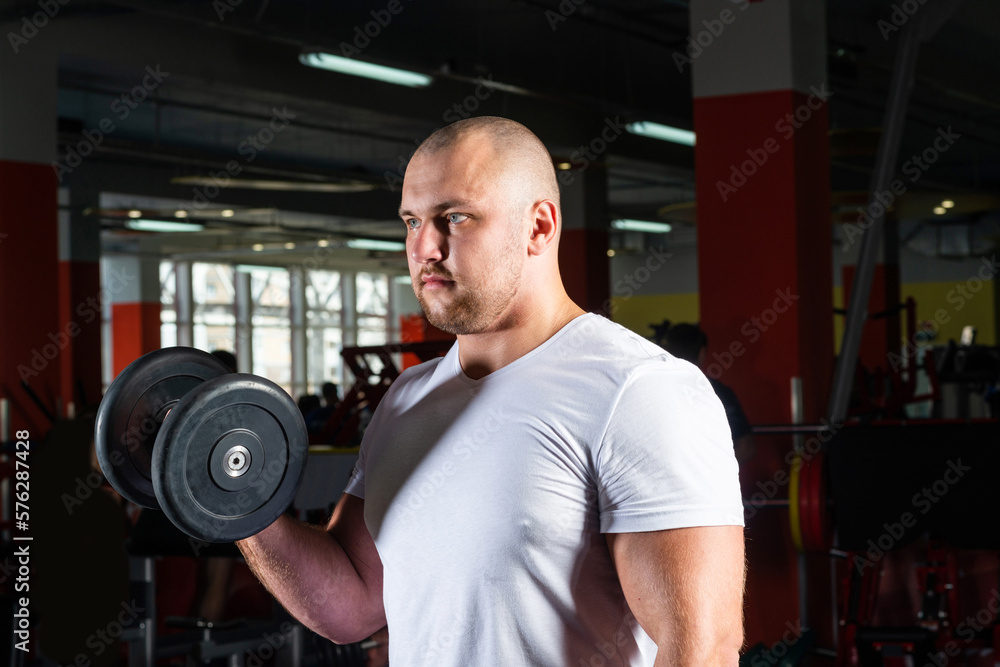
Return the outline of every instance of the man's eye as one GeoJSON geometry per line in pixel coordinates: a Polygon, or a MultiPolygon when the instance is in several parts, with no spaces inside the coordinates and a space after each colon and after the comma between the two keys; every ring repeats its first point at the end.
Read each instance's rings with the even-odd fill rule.
{"type": "Polygon", "coordinates": [[[451,213],[447,216],[449,224],[454,224],[461,223],[469,217],[467,215],[459,213],[451,213]]]}
{"type": "Polygon", "coordinates": [[[406,219],[405,223],[408,229],[416,229],[419,225],[419,221],[415,219],[406,219]]]}

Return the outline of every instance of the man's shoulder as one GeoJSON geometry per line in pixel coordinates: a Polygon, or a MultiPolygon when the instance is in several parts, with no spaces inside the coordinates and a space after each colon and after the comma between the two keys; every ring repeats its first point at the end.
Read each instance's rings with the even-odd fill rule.
{"type": "Polygon", "coordinates": [[[644,361],[661,361],[671,358],[662,348],[621,325],[614,322],[600,315],[588,313],[571,323],[564,339],[559,346],[563,354],[580,358],[605,359],[629,363],[644,361]]]}
{"type": "Polygon", "coordinates": [[[555,347],[552,365],[554,372],[560,372],[582,381],[581,387],[601,395],[626,390],[637,383],[647,388],[657,386],[665,388],[689,386],[711,393],[711,389],[703,373],[692,364],[671,355],[662,348],[630,330],[599,315],[588,314],[575,321],[555,347]]]}

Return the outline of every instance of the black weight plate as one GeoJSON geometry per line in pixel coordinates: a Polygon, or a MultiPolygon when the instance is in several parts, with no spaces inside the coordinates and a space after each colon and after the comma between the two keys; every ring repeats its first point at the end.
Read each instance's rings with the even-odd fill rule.
{"type": "Polygon", "coordinates": [[[248,537],[264,529],[280,516],[291,503],[304,471],[308,442],[304,420],[295,403],[280,387],[263,378],[246,374],[231,374],[204,383],[182,399],[164,421],[154,447],[152,465],[154,491],[165,514],[183,532],[204,542],[230,542],[248,537]]]}
{"type": "Polygon", "coordinates": [[[165,415],[184,395],[207,380],[231,373],[225,365],[209,353],[192,348],[173,347],[160,349],[142,356],[125,368],[111,384],[98,409],[95,430],[95,446],[101,469],[112,486],[125,498],[145,508],[159,508],[151,478],[151,459],[156,436],[165,415]]]}

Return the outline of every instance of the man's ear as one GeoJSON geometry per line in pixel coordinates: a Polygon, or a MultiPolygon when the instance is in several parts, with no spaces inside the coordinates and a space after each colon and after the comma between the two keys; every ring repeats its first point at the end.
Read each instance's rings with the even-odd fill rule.
{"type": "Polygon", "coordinates": [[[543,200],[534,206],[532,213],[532,221],[528,249],[529,254],[536,255],[541,255],[551,247],[555,246],[561,224],[559,217],[559,210],[556,204],[550,200],[543,200]]]}

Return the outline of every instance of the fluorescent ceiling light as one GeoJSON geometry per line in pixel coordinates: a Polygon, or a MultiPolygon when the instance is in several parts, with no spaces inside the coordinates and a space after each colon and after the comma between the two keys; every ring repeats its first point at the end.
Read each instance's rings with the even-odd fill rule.
{"type": "Polygon", "coordinates": [[[241,179],[231,178],[225,186],[220,186],[213,178],[196,176],[185,176],[170,179],[171,184],[178,185],[225,187],[231,189],[247,189],[269,191],[344,193],[366,192],[378,189],[376,184],[358,181],[332,182],[316,182],[258,179],[241,179]]]}
{"type": "Polygon", "coordinates": [[[279,266],[253,265],[239,264],[235,267],[237,272],[246,273],[259,272],[257,271],[268,272],[283,272],[288,270],[284,267],[279,266]]]}
{"type": "Polygon", "coordinates": [[[128,212],[128,217],[133,219],[137,219],[141,217],[142,213],[140,210],[134,209],[129,211],[128,212]]]}
{"type": "Polygon", "coordinates": [[[691,131],[660,124],[655,122],[641,121],[627,124],[625,129],[630,133],[689,146],[695,146],[695,133],[691,131]]]}
{"type": "Polygon", "coordinates": [[[383,66],[322,52],[300,54],[299,59],[302,64],[313,67],[409,87],[426,87],[433,81],[432,77],[419,73],[383,66]]]}
{"type": "Polygon", "coordinates": [[[175,211],[174,216],[177,218],[187,218],[188,216],[188,212],[184,210],[178,209],[180,210],[175,211]]]}
{"type": "Polygon", "coordinates": [[[138,219],[133,219],[125,222],[125,227],[129,229],[138,231],[161,232],[194,232],[204,230],[204,225],[200,224],[187,222],[165,221],[138,219]]]}
{"type": "Polygon", "coordinates": [[[220,212],[221,217],[232,217],[235,215],[235,211],[231,209],[225,209],[220,212]]]}
{"type": "Polygon", "coordinates": [[[346,242],[347,247],[355,249],[382,251],[401,251],[405,250],[405,243],[400,242],[372,239],[351,239],[346,242]]]}
{"type": "Polygon", "coordinates": [[[648,221],[629,219],[617,219],[612,221],[612,226],[615,230],[654,233],[666,233],[672,231],[672,225],[667,223],[648,221]]]}

